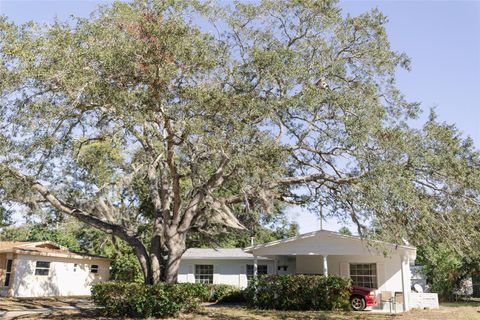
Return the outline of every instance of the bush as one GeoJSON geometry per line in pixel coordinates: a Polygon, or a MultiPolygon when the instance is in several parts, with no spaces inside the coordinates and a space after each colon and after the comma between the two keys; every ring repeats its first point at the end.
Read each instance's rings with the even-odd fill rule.
{"type": "Polygon", "coordinates": [[[188,292],[183,295],[178,294],[178,289],[173,285],[161,284],[152,286],[148,286],[143,284],[115,282],[107,282],[105,283],[97,283],[92,288],[92,297],[96,304],[104,307],[105,314],[111,317],[121,317],[125,316],[138,317],[143,317],[175,315],[180,311],[194,309],[199,305],[193,296],[189,298],[188,292]]]}
{"type": "Polygon", "coordinates": [[[207,285],[209,292],[209,296],[207,301],[212,302],[244,302],[245,300],[243,295],[243,291],[238,288],[234,286],[221,284],[211,284],[207,285]]]}
{"type": "Polygon", "coordinates": [[[351,292],[351,284],[350,279],[335,276],[301,275],[265,275],[259,277],[251,282],[245,291],[245,296],[249,306],[265,309],[292,310],[329,310],[342,309],[346,310],[350,308],[349,300],[351,292]]]}
{"type": "Polygon", "coordinates": [[[147,285],[135,283],[115,282],[95,283],[92,288],[92,297],[95,303],[104,307],[105,314],[111,317],[122,317],[127,316],[145,318],[155,316],[160,317],[176,315],[180,312],[191,312],[197,310],[201,302],[217,302],[221,301],[236,302],[241,301],[243,297],[242,291],[235,287],[226,285],[196,284],[188,283],[147,285]]]}

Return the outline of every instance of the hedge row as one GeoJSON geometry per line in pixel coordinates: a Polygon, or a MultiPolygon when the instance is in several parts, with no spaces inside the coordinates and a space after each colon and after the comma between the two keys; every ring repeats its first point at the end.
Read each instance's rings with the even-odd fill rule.
{"type": "Polygon", "coordinates": [[[243,296],[238,288],[226,285],[193,284],[189,283],[147,285],[135,283],[113,282],[95,283],[92,288],[92,297],[95,303],[103,307],[105,314],[111,317],[123,317],[127,316],[132,317],[146,318],[154,316],[161,317],[176,315],[180,312],[191,312],[197,310],[201,302],[236,301],[243,298],[243,296]]]}
{"type": "Polygon", "coordinates": [[[113,282],[106,282],[94,284],[92,288],[92,297],[95,303],[103,307],[105,314],[111,317],[137,317],[141,318],[174,316],[181,312],[197,311],[201,302],[241,302],[246,300],[251,307],[266,309],[291,310],[323,310],[350,309],[349,299],[351,291],[351,284],[349,279],[334,276],[298,275],[264,275],[250,282],[249,286],[243,292],[234,286],[188,283],[147,285],[135,283],[113,282]]]}
{"type": "Polygon", "coordinates": [[[350,279],[335,276],[303,275],[264,275],[251,282],[245,291],[245,296],[249,305],[253,307],[264,309],[291,310],[330,310],[341,309],[348,310],[350,306],[349,300],[351,292],[351,283],[350,279]]]}

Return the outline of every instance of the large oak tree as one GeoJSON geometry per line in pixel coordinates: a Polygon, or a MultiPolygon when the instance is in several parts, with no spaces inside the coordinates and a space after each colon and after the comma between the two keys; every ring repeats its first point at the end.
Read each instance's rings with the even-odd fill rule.
{"type": "Polygon", "coordinates": [[[344,16],[334,1],[266,1],[256,4],[238,4],[220,7],[188,1],[152,1],[119,2],[99,10],[89,18],[44,25],[29,23],[19,26],[0,18],[0,200],[4,211],[23,203],[33,210],[50,210],[65,214],[126,241],[133,248],[143,270],[146,283],[175,282],[189,232],[211,233],[234,228],[243,229],[242,220],[253,212],[269,212],[279,204],[304,205],[314,211],[321,207],[332,215],[354,221],[362,234],[367,235],[371,224],[393,239],[418,239],[441,231],[453,246],[467,248],[478,241],[479,156],[470,140],[463,140],[454,127],[437,123],[433,115],[422,129],[412,129],[407,123],[418,116],[418,104],[407,102],[395,85],[395,70],[410,67],[406,55],[391,50],[385,29],[386,18],[377,9],[355,17],[344,16]]]}

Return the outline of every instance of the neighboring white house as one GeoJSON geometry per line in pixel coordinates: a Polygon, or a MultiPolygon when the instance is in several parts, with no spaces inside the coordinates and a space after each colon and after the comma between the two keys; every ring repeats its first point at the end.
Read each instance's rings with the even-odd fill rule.
{"type": "MultiPolygon", "coordinates": [[[[378,241],[367,242],[359,237],[343,235],[335,232],[322,230],[304,234],[294,237],[254,246],[243,249],[200,249],[196,248],[188,249],[182,257],[179,275],[179,282],[196,282],[219,283],[235,285],[244,288],[247,284],[247,277],[254,276],[255,272],[273,274],[310,274],[337,275],[351,278],[354,285],[371,288],[377,292],[377,301],[382,300],[382,294],[389,292],[397,296],[399,310],[409,310],[409,302],[411,294],[411,282],[410,263],[416,259],[416,248],[411,246],[394,244],[378,241]]],[[[386,308],[381,303],[378,308],[386,308]]]]}
{"type": "Polygon", "coordinates": [[[73,296],[90,295],[90,288],[93,283],[108,280],[110,262],[108,258],[72,252],[65,248],[48,241],[40,242],[0,242],[0,278],[2,287],[0,292],[0,296],[17,297],[73,296]]]}

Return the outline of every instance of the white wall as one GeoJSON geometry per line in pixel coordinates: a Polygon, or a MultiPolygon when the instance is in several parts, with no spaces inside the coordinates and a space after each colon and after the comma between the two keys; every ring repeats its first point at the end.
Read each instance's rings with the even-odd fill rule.
{"type": "MultiPolygon", "coordinates": [[[[331,255],[327,257],[328,269],[329,274],[334,275],[349,276],[348,263],[377,263],[377,273],[378,291],[402,291],[402,286],[401,267],[400,256],[394,255],[390,257],[376,256],[343,256],[331,255]],[[342,274],[341,269],[342,263],[347,269],[348,274],[342,274]]],[[[323,274],[323,257],[316,255],[314,256],[297,256],[296,267],[297,273],[302,274],[323,274]]]]}
{"type": "MultiPolygon", "coordinates": [[[[400,256],[396,255],[390,257],[376,256],[336,256],[332,255],[327,257],[328,267],[328,273],[334,275],[349,276],[348,263],[377,263],[377,273],[378,291],[402,291],[402,284],[400,256]],[[348,268],[342,274],[341,269],[341,265],[348,268]]],[[[253,260],[182,260],[180,266],[178,282],[194,282],[194,264],[214,264],[214,283],[228,284],[243,287],[247,285],[246,272],[246,264],[253,264],[253,260]]],[[[277,257],[277,266],[286,265],[288,266],[286,273],[282,270],[277,272],[279,274],[323,274],[323,257],[318,255],[304,256],[288,257],[284,256],[277,257]]],[[[258,260],[258,264],[267,264],[268,273],[274,274],[273,261],[258,260]]],[[[407,289],[411,288],[406,280],[407,289]]]]}
{"type": "MultiPolygon", "coordinates": [[[[402,292],[402,274],[401,267],[402,261],[400,255],[393,255],[389,257],[368,255],[364,256],[349,256],[331,255],[327,257],[328,269],[328,274],[349,277],[349,263],[376,263],[377,267],[377,280],[378,288],[376,289],[377,295],[377,300],[379,304],[375,309],[382,308],[380,304],[382,291],[397,292],[402,292]]],[[[323,274],[323,256],[313,255],[311,256],[297,256],[296,265],[297,274],[323,274]]],[[[406,260],[403,261],[404,271],[404,284],[406,292],[406,301],[409,302],[411,283],[409,266],[406,260]]],[[[402,306],[400,303],[397,308],[399,312],[402,308],[402,306]]]]}
{"type": "Polygon", "coordinates": [[[281,270],[277,270],[277,275],[291,274],[295,274],[296,272],[296,257],[292,256],[279,256],[281,257],[276,257],[277,262],[277,266],[282,267],[286,266],[288,270],[284,270],[284,268],[279,269],[281,270]]]}
{"type": "Polygon", "coordinates": [[[39,256],[25,255],[17,255],[15,262],[15,272],[13,282],[13,296],[18,297],[64,296],[75,295],[90,295],[90,288],[93,283],[101,281],[107,281],[109,277],[109,260],[86,260],[39,256]],[[35,271],[36,261],[46,261],[50,262],[50,270],[48,276],[35,275],[35,271]],[[95,274],[90,272],[90,265],[99,265],[98,273],[95,274]],[[75,272],[74,270],[74,264],[78,264],[75,272]]]}
{"type": "MultiPolygon", "coordinates": [[[[232,260],[228,259],[220,260],[211,259],[199,260],[188,260],[186,259],[181,261],[179,271],[178,282],[189,282],[194,283],[195,279],[194,272],[196,264],[200,265],[204,264],[209,265],[214,265],[214,270],[213,283],[218,284],[225,284],[237,286],[243,288],[247,286],[246,267],[247,264],[253,264],[253,259],[232,260]]],[[[267,270],[269,274],[274,273],[272,261],[258,260],[258,265],[267,265],[267,270]]]]}

